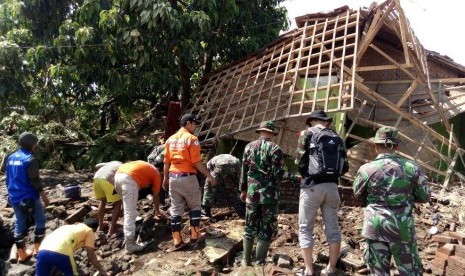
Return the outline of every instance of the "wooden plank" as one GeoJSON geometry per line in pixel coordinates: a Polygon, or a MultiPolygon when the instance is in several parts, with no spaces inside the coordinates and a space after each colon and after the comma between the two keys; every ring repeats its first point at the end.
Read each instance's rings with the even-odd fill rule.
{"type": "MultiPolygon", "coordinates": [[[[424,150],[427,150],[432,154],[438,155],[444,160],[448,163],[452,161],[452,159],[446,156],[441,154],[437,149],[429,147],[430,146],[424,146],[424,150]]],[[[376,128],[381,128],[379,127],[385,126],[384,125],[377,123],[373,121],[362,118],[360,118],[357,120],[365,124],[370,125],[376,128]]],[[[417,146],[421,146],[420,145],[416,139],[415,140],[405,135],[401,132],[398,133],[403,141],[407,141],[417,146]]]]}
{"type": "MultiPolygon", "coordinates": [[[[212,123],[211,123],[207,133],[206,136],[207,138],[209,135],[211,130],[211,126],[213,126],[214,125],[217,118],[221,109],[219,108],[217,108],[215,115],[213,118],[212,123]]],[[[227,93],[225,93],[220,102],[219,106],[222,106],[226,98],[227,93]]],[[[227,87],[226,92],[229,92],[230,87],[233,82],[230,79],[227,87]]],[[[232,76],[235,76],[239,67],[235,67],[232,76]]],[[[229,109],[230,104],[233,97],[231,96],[227,109],[229,109]]],[[[223,119],[221,121],[220,126],[222,125],[224,121],[224,116],[223,119]]],[[[204,128],[202,127],[199,129],[201,130],[204,128]]],[[[217,93],[219,94],[219,90],[217,93]]],[[[203,123],[205,123],[204,121],[203,123]]]]}
{"type": "MultiPolygon", "coordinates": [[[[364,100],[361,105],[361,106],[358,111],[356,116],[352,121],[352,123],[347,131],[345,137],[344,135],[344,140],[346,140],[349,134],[351,134],[352,129],[354,128],[359,119],[361,114],[362,114],[363,110],[365,107],[368,101],[364,100]]],[[[372,110],[374,108],[373,106],[372,110]]]]}
{"type": "MultiPolygon", "coordinates": [[[[235,120],[232,118],[228,118],[230,119],[230,123],[228,129],[230,129],[232,125],[232,124],[235,120]]],[[[239,80],[238,83],[236,85],[234,92],[234,94],[236,94],[239,87],[239,80]]],[[[256,59],[255,57],[254,59],[250,59],[248,60],[251,64],[255,63],[256,59]]],[[[241,71],[240,76],[242,78],[244,72],[245,66],[244,66],[241,71]]],[[[243,90],[239,98],[239,102],[241,100],[244,94],[244,90],[243,90]]],[[[231,117],[235,117],[237,110],[235,110],[233,116],[231,117]]],[[[226,117],[227,116],[224,116],[222,122],[223,122],[226,117]]],[[[231,102],[233,98],[234,97],[231,97],[231,102]]],[[[228,108],[229,110],[229,107],[228,108]]]]}
{"type": "MultiPolygon", "coordinates": [[[[392,11],[396,4],[394,1],[391,1],[381,17],[377,22],[372,22],[366,36],[365,36],[364,40],[360,42],[360,46],[358,50],[357,54],[356,65],[360,64],[360,61],[366,51],[372,42],[384,23],[385,20],[388,16],[391,11],[392,11]]],[[[379,13],[382,10],[378,10],[379,13]]]]}
{"type": "MultiPolygon", "coordinates": [[[[377,71],[390,70],[398,70],[399,68],[398,66],[394,65],[378,65],[376,66],[366,66],[358,67],[356,68],[356,72],[377,71]]],[[[410,65],[400,65],[404,68],[411,68],[414,66],[410,65]]]]}
{"type": "MultiPolygon", "coordinates": [[[[332,71],[333,62],[334,56],[335,40],[336,36],[336,32],[333,28],[333,33],[331,49],[330,58],[329,71],[332,71]]],[[[328,74],[327,88],[325,94],[324,110],[328,110],[328,101],[330,93],[331,77],[333,76],[329,75],[328,74]]],[[[337,26],[338,20],[337,21],[336,19],[335,28],[337,28],[337,26]]],[[[340,89],[338,94],[341,94],[342,92],[340,89]]],[[[339,15],[337,15],[337,19],[338,19],[339,19],[339,15]]]]}
{"type": "Polygon", "coordinates": [[[454,156],[452,161],[448,167],[448,168],[445,175],[446,175],[443,185],[443,189],[444,189],[448,188],[453,171],[454,168],[458,157],[459,155],[459,151],[456,151],[455,155],[454,156]]]}
{"type": "MultiPolygon", "coordinates": [[[[444,172],[425,163],[417,160],[416,163],[422,167],[423,167],[429,170],[437,173],[441,175],[445,175],[445,173],[444,172]]],[[[360,141],[363,142],[371,144],[371,142],[367,139],[357,136],[353,134],[350,134],[349,137],[360,141]]],[[[396,154],[410,160],[414,160],[412,159],[414,158],[402,152],[398,151],[396,151],[396,154]]]]}
{"type": "MultiPolygon", "coordinates": [[[[309,52],[307,61],[307,65],[305,69],[305,76],[304,74],[305,79],[303,89],[302,97],[300,106],[299,113],[301,115],[303,110],[304,102],[306,94],[307,79],[309,75],[310,66],[312,53],[313,49],[315,33],[316,32],[316,28],[313,28],[313,34],[311,37],[311,39],[309,48],[309,52]]],[[[299,75],[297,71],[296,75],[299,75]]],[[[332,72],[330,71],[328,70],[328,72],[332,72]]]]}
{"type": "MultiPolygon", "coordinates": [[[[264,57],[263,56],[258,66],[259,69],[258,70],[253,83],[252,85],[248,87],[247,84],[244,88],[244,91],[249,89],[251,95],[252,94],[255,90],[256,85],[259,75],[260,69],[262,66],[264,59],[264,57]]],[[[245,112],[243,112],[242,117],[242,118],[239,125],[239,129],[242,128],[244,121],[245,116],[246,118],[247,111],[249,107],[251,101],[253,97],[250,95],[249,96],[247,102],[245,106],[245,112]]],[[[259,92],[259,97],[257,98],[260,98],[260,96],[263,91],[259,89],[258,94],[259,92]]],[[[252,71],[249,73],[252,74],[252,71]]],[[[249,124],[252,125],[254,124],[249,124]]]]}
{"type": "MultiPolygon", "coordinates": [[[[278,102],[276,106],[273,118],[272,118],[274,122],[276,120],[278,111],[278,107],[281,102],[281,98],[284,86],[284,82],[285,80],[283,77],[283,80],[282,80],[279,92],[279,97],[278,102]]],[[[289,55],[288,60],[286,63],[285,69],[283,73],[283,74],[287,74],[291,57],[293,55],[289,55]]],[[[295,46],[295,41],[294,43],[295,36],[291,45],[290,52],[291,53],[292,53],[295,46]]],[[[289,103],[293,99],[289,99],[289,103]]]]}
{"type": "Polygon", "coordinates": [[[409,31],[407,27],[407,24],[405,16],[401,6],[399,0],[395,0],[396,4],[396,8],[397,12],[401,15],[399,19],[399,23],[400,27],[402,44],[403,48],[405,62],[408,66],[410,63],[410,57],[409,52],[407,35],[409,34],[409,31]]]}
{"type": "MultiPolygon", "coordinates": [[[[312,110],[315,110],[316,108],[316,100],[319,83],[320,75],[321,64],[322,60],[324,47],[323,44],[325,40],[325,36],[323,35],[321,40],[322,44],[320,48],[319,56],[319,60],[317,69],[317,73],[316,77],[314,90],[313,101],[312,110]]],[[[323,29],[323,33],[326,34],[326,30],[328,21],[328,18],[325,22],[325,25],[323,29]]]]}
{"type": "MultiPolygon", "coordinates": [[[[338,102],[338,108],[342,106],[343,84],[343,83],[345,79],[344,74],[344,70],[340,70],[338,73],[339,77],[339,87],[338,92],[339,90],[338,97],[339,95],[338,102]]],[[[347,25],[348,27],[348,21],[349,17],[347,16],[346,22],[345,23],[344,34],[344,38],[342,48],[343,46],[342,59],[340,63],[345,64],[346,53],[347,45],[347,38],[348,30],[347,25]]],[[[344,105],[347,106],[346,102],[344,102],[344,105]]],[[[347,15],[349,11],[349,10],[346,11],[347,15]]],[[[356,51],[356,49],[354,49],[354,54],[356,51]]]]}
{"type": "MultiPolygon", "coordinates": [[[[300,62],[302,55],[302,50],[307,32],[305,30],[302,35],[299,49],[298,53],[297,60],[294,59],[292,63],[294,64],[294,68],[299,68],[300,66],[300,62]]],[[[288,115],[290,112],[291,104],[293,100],[293,96],[297,81],[299,75],[295,72],[292,81],[290,92],[291,93],[288,108],[286,112],[288,115]]],[[[306,30],[307,24],[307,22],[306,21],[304,26],[306,30]]],[[[305,79],[304,83],[306,83],[306,76],[305,79]]],[[[302,98],[304,95],[303,93],[302,98]]],[[[313,43],[313,38],[312,41],[313,43]]],[[[309,61],[310,63],[310,58],[309,61]]]]}
{"type": "Polygon", "coordinates": [[[410,96],[412,93],[417,87],[419,82],[416,80],[414,80],[414,81],[407,90],[404,94],[399,100],[396,105],[399,109],[403,104],[410,96]]]}

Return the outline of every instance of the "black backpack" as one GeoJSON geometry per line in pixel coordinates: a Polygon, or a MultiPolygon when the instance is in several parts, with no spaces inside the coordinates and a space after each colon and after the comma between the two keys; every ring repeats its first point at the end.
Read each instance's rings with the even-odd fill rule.
{"type": "Polygon", "coordinates": [[[338,181],[336,179],[348,171],[348,165],[346,161],[346,154],[343,139],[333,130],[329,128],[325,128],[321,129],[316,127],[311,127],[308,129],[309,133],[306,143],[306,150],[299,165],[299,169],[302,176],[308,177],[318,182],[331,181],[338,181]]]}

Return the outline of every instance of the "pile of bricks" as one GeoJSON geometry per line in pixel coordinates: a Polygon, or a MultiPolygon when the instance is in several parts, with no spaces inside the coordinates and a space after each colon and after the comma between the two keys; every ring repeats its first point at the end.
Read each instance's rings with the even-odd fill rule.
{"type": "Polygon", "coordinates": [[[465,276],[465,233],[461,232],[445,232],[441,234],[433,236],[433,241],[438,242],[438,248],[435,255],[434,259],[430,263],[433,275],[450,275],[465,276]]]}

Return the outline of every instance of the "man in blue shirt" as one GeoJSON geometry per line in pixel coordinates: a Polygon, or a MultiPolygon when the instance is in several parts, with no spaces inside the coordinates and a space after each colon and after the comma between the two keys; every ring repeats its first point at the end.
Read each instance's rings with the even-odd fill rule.
{"type": "Polygon", "coordinates": [[[38,139],[35,135],[29,132],[25,132],[20,135],[18,142],[20,149],[8,156],[1,171],[6,171],[6,182],[9,201],[14,210],[15,218],[15,231],[14,235],[17,248],[19,261],[25,261],[31,256],[32,252],[26,249],[24,238],[28,235],[28,230],[27,219],[32,215],[34,218],[35,224],[34,253],[37,254],[39,246],[45,235],[45,228],[46,218],[44,212],[44,207],[40,199],[42,199],[45,206],[48,205],[49,201],[43,189],[39,176],[39,163],[33,153],[37,147],[38,139]]]}

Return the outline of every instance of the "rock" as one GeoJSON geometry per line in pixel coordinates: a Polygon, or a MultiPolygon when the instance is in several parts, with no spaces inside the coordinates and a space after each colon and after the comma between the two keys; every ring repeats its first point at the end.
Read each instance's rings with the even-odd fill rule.
{"type": "Polygon", "coordinates": [[[283,268],[287,268],[291,267],[293,263],[292,258],[285,254],[276,254],[273,259],[277,264],[277,266],[283,268]]]}
{"type": "Polygon", "coordinates": [[[85,216],[90,210],[90,208],[86,206],[83,206],[78,210],[73,213],[64,220],[69,224],[74,224],[75,222],[82,221],[85,216]]]}
{"type": "Polygon", "coordinates": [[[56,218],[64,219],[67,215],[67,214],[66,210],[64,206],[57,206],[59,207],[54,207],[52,210],[52,215],[56,218]]]}
{"type": "Polygon", "coordinates": [[[202,250],[205,254],[209,262],[213,264],[224,264],[228,262],[229,256],[234,256],[237,251],[241,250],[242,246],[242,242],[243,226],[237,224],[233,221],[227,221],[224,226],[230,231],[226,236],[219,238],[206,238],[206,247],[202,250]]]}
{"type": "Polygon", "coordinates": [[[13,276],[22,275],[26,275],[31,267],[28,265],[27,265],[19,263],[17,264],[12,265],[10,269],[8,269],[6,276],[13,276]]]}

